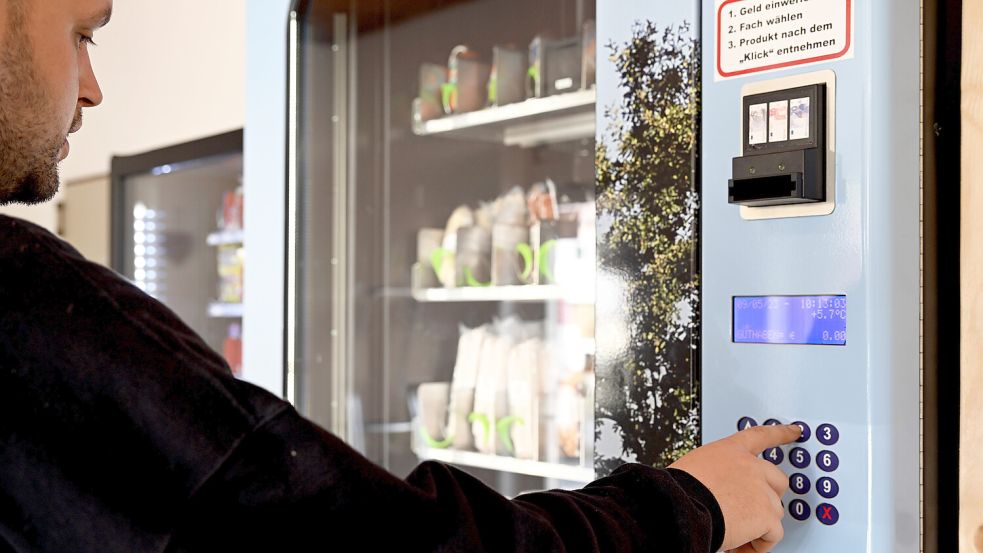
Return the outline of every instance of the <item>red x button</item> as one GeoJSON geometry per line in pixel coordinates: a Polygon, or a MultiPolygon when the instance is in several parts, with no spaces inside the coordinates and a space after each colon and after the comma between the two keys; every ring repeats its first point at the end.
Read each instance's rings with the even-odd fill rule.
{"type": "Polygon", "coordinates": [[[835,506],[823,502],[816,507],[816,516],[820,522],[826,525],[832,525],[837,523],[839,518],[839,513],[835,506]]]}

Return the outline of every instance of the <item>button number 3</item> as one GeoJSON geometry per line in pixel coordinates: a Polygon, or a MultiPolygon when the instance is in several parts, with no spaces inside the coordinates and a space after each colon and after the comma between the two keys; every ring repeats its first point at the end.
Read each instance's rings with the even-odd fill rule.
{"type": "Polygon", "coordinates": [[[817,429],[817,439],[824,445],[831,446],[838,442],[839,437],[839,433],[836,427],[831,424],[822,424],[817,429]]]}

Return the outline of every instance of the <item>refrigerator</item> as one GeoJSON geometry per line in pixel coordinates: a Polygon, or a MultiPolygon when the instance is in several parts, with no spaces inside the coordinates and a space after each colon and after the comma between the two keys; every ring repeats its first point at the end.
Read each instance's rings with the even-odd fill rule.
{"type": "Polygon", "coordinates": [[[112,161],[111,218],[111,266],[138,287],[171,309],[214,350],[223,355],[235,375],[242,376],[243,273],[245,262],[242,179],[243,165],[243,131],[239,130],[131,156],[115,156],[112,161]]]}
{"type": "Polygon", "coordinates": [[[605,7],[588,0],[428,0],[419,2],[294,0],[289,16],[288,72],[284,394],[305,415],[335,433],[373,461],[402,477],[427,459],[452,463],[509,496],[536,489],[580,487],[627,461],[657,463],[676,458],[699,442],[698,280],[699,3],[657,7],[641,1],[605,7]]]}

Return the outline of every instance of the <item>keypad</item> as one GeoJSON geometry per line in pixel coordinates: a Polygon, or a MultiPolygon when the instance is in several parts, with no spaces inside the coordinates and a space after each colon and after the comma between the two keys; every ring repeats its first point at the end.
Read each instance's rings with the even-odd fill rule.
{"type": "MultiPolygon", "coordinates": [[[[834,424],[822,422],[813,428],[805,421],[796,421],[790,424],[798,425],[802,432],[795,445],[768,449],[762,452],[762,458],[791,473],[789,477],[789,491],[795,498],[787,503],[787,509],[790,516],[797,521],[806,522],[815,517],[815,521],[827,526],[836,525],[839,519],[839,509],[829,501],[838,497],[840,489],[835,476],[840,464],[840,459],[834,447],[840,440],[839,429],[834,424]],[[820,445],[814,449],[808,446],[814,439],[820,445]]],[[[745,415],[737,421],[738,431],[758,426],[757,419],[745,415]]],[[[780,418],[765,418],[763,425],[767,426],[784,424],[780,418]]]]}

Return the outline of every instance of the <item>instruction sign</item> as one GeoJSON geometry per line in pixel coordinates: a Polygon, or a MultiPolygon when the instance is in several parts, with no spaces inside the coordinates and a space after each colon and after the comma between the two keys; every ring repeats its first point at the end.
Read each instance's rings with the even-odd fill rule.
{"type": "Polygon", "coordinates": [[[716,60],[715,81],[794,66],[853,57],[853,45],[852,0],[717,0],[716,19],[716,60]]]}

